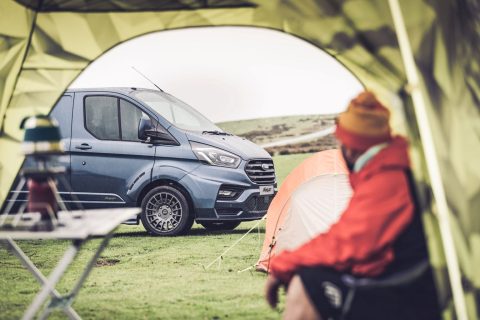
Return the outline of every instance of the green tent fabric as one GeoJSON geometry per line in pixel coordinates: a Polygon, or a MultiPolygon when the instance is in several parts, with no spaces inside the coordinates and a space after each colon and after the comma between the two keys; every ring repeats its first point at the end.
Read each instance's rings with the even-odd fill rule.
{"type": "MultiPolygon", "coordinates": [[[[125,41],[147,33],[188,27],[233,25],[268,28],[288,33],[308,41],[329,53],[349,69],[368,88],[372,89],[387,102],[399,97],[402,103],[393,109],[396,131],[407,133],[411,140],[415,175],[418,180],[425,210],[425,226],[429,235],[432,265],[435,267],[445,318],[455,318],[438,225],[435,201],[430,201],[429,182],[416,120],[406,81],[405,73],[388,2],[384,0],[308,0],[296,1],[274,0],[128,0],[1,0],[0,8],[0,203],[4,202],[22,162],[18,142],[23,137],[18,125],[24,116],[48,112],[70,83],[92,62],[108,50],[125,41]]],[[[480,263],[480,171],[477,160],[480,156],[480,38],[480,4],[474,0],[402,0],[401,5],[412,49],[421,79],[421,90],[426,98],[427,110],[450,212],[450,221],[463,279],[463,287],[470,319],[476,319],[480,300],[480,273],[475,270],[480,263]]]]}

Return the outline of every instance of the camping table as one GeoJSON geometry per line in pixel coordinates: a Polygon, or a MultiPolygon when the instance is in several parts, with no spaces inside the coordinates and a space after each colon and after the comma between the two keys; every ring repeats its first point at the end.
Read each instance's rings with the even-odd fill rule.
{"type": "MultiPolygon", "coordinates": [[[[70,319],[81,319],[71,306],[87,276],[93,268],[102,251],[107,245],[115,229],[123,222],[140,212],[140,208],[122,208],[120,209],[105,209],[62,212],[57,213],[61,225],[51,231],[40,231],[0,230],[0,242],[21,261],[24,267],[29,270],[41,285],[40,290],[24,314],[23,319],[32,319],[44,304],[50,295],[50,302],[44,309],[39,319],[46,319],[54,309],[62,309],[70,319]],[[71,240],[71,243],[48,278],[44,276],[21,249],[17,245],[13,240],[71,240]],[[71,291],[65,296],[60,295],[55,287],[62,277],[80,250],[82,245],[94,237],[99,237],[103,238],[91,259],[86,264],[82,273],[71,291]]],[[[29,213],[23,216],[28,217],[29,213]]]]}

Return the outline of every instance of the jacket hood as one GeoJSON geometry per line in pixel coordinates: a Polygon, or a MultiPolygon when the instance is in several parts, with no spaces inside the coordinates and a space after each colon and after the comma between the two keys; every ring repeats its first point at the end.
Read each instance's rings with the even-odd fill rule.
{"type": "Polygon", "coordinates": [[[186,132],[188,140],[205,144],[233,153],[239,156],[244,160],[257,159],[257,158],[264,159],[271,159],[271,156],[262,148],[248,140],[234,135],[229,136],[223,135],[203,134],[200,132],[186,132]]]}
{"type": "Polygon", "coordinates": [[[386,147],[377,154],[357,173],[351,173],[351,177],[352,187],[357,179],[364,179],[383,170],[406,170],[410,168],[410,163],[408,155],[408,143],[404,137],[396,136],[391,141],[387,147],[386,147]]]}

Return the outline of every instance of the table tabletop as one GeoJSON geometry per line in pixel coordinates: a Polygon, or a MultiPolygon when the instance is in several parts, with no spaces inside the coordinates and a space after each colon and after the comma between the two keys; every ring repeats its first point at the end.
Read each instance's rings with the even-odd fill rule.
{"type": "Polygon", "coordinates": [[[84,240],[90,237],[100,236],[104,236],[110,233],[120,224],[141,212],[140,208],[111,208],[107,209],[78,210],[72,211],[62,211],[58,212],[58,220],[59,224],[53,231],[30,231],[25,229],[28,224],[32,225],[33,221],[38,221],[39,213],[27,213],[23,214],[22,219],[18,224],[18,228],[4,228],[0,229],[0,239],[27,240],[45,239],[80,240],[84,240]]]}

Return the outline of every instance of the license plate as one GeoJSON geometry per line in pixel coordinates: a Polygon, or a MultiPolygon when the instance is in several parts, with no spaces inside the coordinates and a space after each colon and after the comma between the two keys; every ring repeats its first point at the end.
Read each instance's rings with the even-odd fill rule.
{"type": "Polygon", "coordinates": [[[259,191],[260,191],[260,195],[273,195],[274,193],[274,186],[272,185],[268,185],[266,186],[260,186],[259,191]]]}

